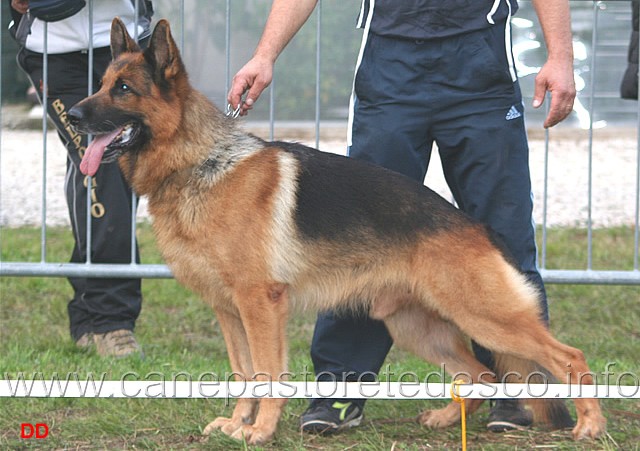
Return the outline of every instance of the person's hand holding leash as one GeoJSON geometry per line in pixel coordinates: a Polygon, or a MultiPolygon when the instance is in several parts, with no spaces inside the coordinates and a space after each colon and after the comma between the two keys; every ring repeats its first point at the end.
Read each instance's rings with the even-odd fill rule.
{"type": "Polygon", "coordinates": [[[246,115],[263,91],[272,82],[274,62],[256,56],[249,61],[245,66],[237,72],[232,81],[232,85],[228,94],[227,100],[234,111],[240,105],[240,116],[246,115]],[[242,96],[247,93],[245,100],[242,102],[242,96]]]}
{"type": "Polygon", "coordinates": [[[289,42],[306,21],[315,7],[317,0],[301,0],[294,2],[286,0],[274,0],[262,37],[251,60],[234,76],[227,99],[233,111],[240,106],[239,115],[243,116],[247,114],[264,89],[271,83],[273,75],[273,67],[277,58],[289,42]],[[242,96],[248,91],[246,98],[242,104],[242,96]]]}

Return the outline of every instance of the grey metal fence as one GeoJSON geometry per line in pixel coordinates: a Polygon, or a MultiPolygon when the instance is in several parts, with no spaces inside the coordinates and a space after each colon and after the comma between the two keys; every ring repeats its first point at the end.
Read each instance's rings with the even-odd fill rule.
{"type": "MultiPolygon", "coordinates": [[[[531,134],[537,136],[543,148],[542,181],[542,234],[539,261],[542,275],[547,283],[608,284],[640,284],[639,256],[640,202],[640,109],[638,102],[619,103],[616,83],[625,63],[630,31],[631,8],[628,0],[608,1],[581,0],[571,2],[574,25],[574,47],[576,55],[576,77],[579,93],[573,118],[560,127],[560,131],[540,131],[539,120],[543,112],[528,112],[531,134]],[[593,269],[594,228],[601,226],[593,219],[594,184],[599,180],[594,165],[595,143],[616,138],[620,129],[632,137],[633,164],[625,163],[625,170],[632,170],[635,186],[628,186],[631,201],[621,207],[628,212],[624,223],[634,229],[633,267],[629,269],[593,269]],[[584,143],[586,185],[584,191],[586,218],[574,221],[586,229],[588,261],[582,269],[547,269],[547,238],[556,223],[548,208],[550,187],[555,180],[551,171],[554,149],[559,136],[577,134],[584,143]]],[[[223,108],[232,73],[249,57],[257,38],[256,33],[249,38],[243,25],[250,11],[266,12],[270,2],[227,0],[173,2],[169,0],[155,0],[155,19],[169,17],[189,68],[195,67],[194,83],[223,108]],[[203,11],[215,11],[215,17],[203,18],[203,11]],[[216,80],[217,88],[211,90],[212,80],[216,80]],[[216,54],[211,59],[207,52],[216,54]]],[[[158,264],[97,264],[90,261],[78,264],[51,261],[48,257],[47,161],[49,150],[46,137],[49,126],[44,112],[42,119],[42,174],[33,174],[33,180],[22,179],[22,183],[40,184],[40,261],[0,261],[0,276],[67,277],[123,277],[168,278],[172,275],[166,266],[158,264]]],[[[305,81],[310,86],[315,82],[315,89],[305,109],[311,117],[308,121],[295,121],[295,128],[309,129],[316,147],[321,147],[324,131],[344,122],[344,105],[325,106],[326,89],[336,90],[335,85],[325,89],[322,84],[327,74],[339,70],[338,65],[327,64],[327,55],[333,53],[332,46],[349,46],[344,42],[327,43],[327,21],[331,21],[332,9],[344,4],[334,0],[320,0],[315,12],[315,20],[310,20],[305,29],[313,44],[314,52],[305,52],[304,60],[296,63],[313,68],[305,81]]],[[[525,98],[531,95],[531,81],[538,68],[536,64],[544,53],[541,36],[530,3],[521,2],[521,11],[514,19],[514,51],[525,98]]],[[[271,87],[261,100],[265,123],[247,122],[246,127],[259,126],[266,129],[267,138],[273,138],[278,130],[292,128],[292,119],[278,120],[278,104],[289,93],[279,89],[282,71],[276,73],[271,87]]],[[[135,248],[136,221],[132,221],[131,246],[135,248]]],[[[254,27],[258,32],[266,17],[259,15],[254,27]]],[[[91,222],[91,199],[88,195],[87,222],[91,222]]],[[[354,42],[359,39],[357,31],[351,30],[354,42]]],[[[3,130],[0,138],[4,139],[10,131],[3,130]]],[[[353,10],[354,22],[357,6],[354,1],[353,10]]],[[[4,241],[1,246],[9,247],[13,244],[4,241]]],[[[4,159],[0,157],[0,175],[4,159]]],[[[87,243],[91,242],[89,225],[87,243]]],[[[92,8],[93,0],[88,0],[88,7],[92,8]]],[[[45,55],[45,81],[46,88],[46,59],[45,55]]],[[[131,215],[136,214],[135,204],[131,215]]]]}

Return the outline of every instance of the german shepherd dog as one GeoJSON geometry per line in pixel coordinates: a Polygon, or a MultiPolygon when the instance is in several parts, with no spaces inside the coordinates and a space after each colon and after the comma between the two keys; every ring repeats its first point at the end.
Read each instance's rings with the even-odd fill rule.
{"type": "MultiPolygon", "coordinates": [[[[81,169],[85,174],[94,175],[101,161],[116,159],[136,193],[146,195],[158,244],[176,279],[209,302],[217,314],[234,372],[246,380],[269,381],[286,372],[287,350],[285,327],[290,307],[295,304],[320,309],[356,309],[384,322],[396,344],[455,373],[471,373],[474,382],[498,381],[509,371],[525,376],[543,367],[560,380],[593,384],[583,353],[554,339],[540,318],[539,296],[489,231],[424,186],[383,168],[287,142],[266,142],[246,132],[191,86],[167,20],[159,21],[144,52],[134,42],[119,19],[114,19],[111,32],[112,62],[97,93],[76,104],[67,114],[76,131],[97,136],[84,154],[81,169]],[[493,373],[475,359],[468,346],[469,337],[495,353],[497,366],[493,373]]],[[[286,399],[239,399],[230,418],[217,418],[203,430],[207,434],[217,430],[256,445],[273,439],[286,399]]],[[[595,438],[604,433],[606,421],[596,399],[575,399],[578,420],[572,433],[576,439],[595,438]]],[[[552,426],[566,426],[568,412],[561,401],[538,401],[533,407],[535,418],[552,426]]],[[[460,421],[459,405],[454,404],[420,414],[419,422],[427,427],[444,427],[460,421]]],[[[469,411],[476,411],[482,400],[469,400],[469,411]]]]}

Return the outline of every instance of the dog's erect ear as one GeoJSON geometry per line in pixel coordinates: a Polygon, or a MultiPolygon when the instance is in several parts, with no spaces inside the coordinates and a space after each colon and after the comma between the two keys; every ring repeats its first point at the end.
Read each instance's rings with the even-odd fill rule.
{"type": "Polygon", "coordinates": [[[163,19],[159,21],[154,29],[149,46],[145,52],[145,57],[150,64],[155,68],[155,75],[161,80],[167,81],[172,79],[181,72],[185,70],[180,55],[178,48],[171,34],[170,26],[168,21],[163,19]]]}
{"type": "Polygon", "coordinates": [[[112,57],[115,61],[123,52],[133,52],[140,51],[140,48],[136,42],[130,36],[124,23],[117,17],[112,20],[111,35],[111,47],[112,57]]]}

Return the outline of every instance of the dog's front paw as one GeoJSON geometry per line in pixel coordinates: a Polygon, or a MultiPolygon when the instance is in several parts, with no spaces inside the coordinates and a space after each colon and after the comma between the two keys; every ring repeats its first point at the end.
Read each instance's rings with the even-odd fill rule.
{"type": "Polygon", "coordinates": [[[273,437],[274,431],[256,427],[252,425],[243,425],[233,433],[229,436],[238,440],[245,441],[249,445],[261,445],[266,443],[270,441],[273,437]]]}
{"type": "Polygon", "coordinates": [[[203,435],[209,435],[215,431],[218,430],[222,431],[225,434],[231,436],[238,430],[242,427],[243,423],[242,421],[234,421],[233,418],[219,417],[213,421],[208,424],[203,431],[203,435]]]}
{"type": "Polygon", "coordinates": [[[593,417],[587,417],[579,418],[577,423],[572,432],[574,440],[595,439],[602,436],[606,431],[606,420],[601,414],[593,417]]]}
{"type": "Polygon", "coordinates": [[[237,440],[244,441],[250,445],[260,445],[270,441],[274,434],[274,431],[256,427],[243,421],[234,421],[233,418],[219,417],[206,426],[203,432],[203,435],[209,435],[215,431],[219,430],[226,435],[237,440]]]}
{"type": "Polygon", "coordinates": [[[460,419],[460,409],[458,404],[451,403],[444,408],[435,410],[428,410],[421,413],[418,418],[418,422],[422,425],[434,429],[438,429],[447,427],[457,423],[460,419]]]}

